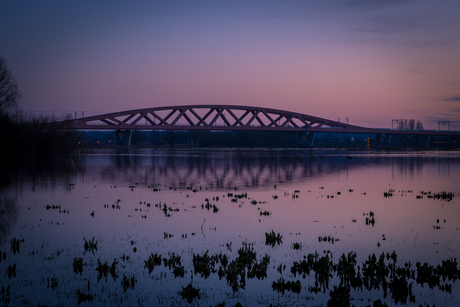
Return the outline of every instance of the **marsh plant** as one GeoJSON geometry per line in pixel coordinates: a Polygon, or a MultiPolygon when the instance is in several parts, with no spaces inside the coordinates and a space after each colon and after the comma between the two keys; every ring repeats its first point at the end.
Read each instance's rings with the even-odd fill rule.
{"type": "Polygon", "coordinates": [[[301,282],[298,280],[294,282],[289,281],[285,282],[285,281],[281,276],[276,282],[272,282],[272,288],[274,291],[281,292],[284,296],[285,291],[290,291],[294,293],[300,294],[301,288],[301,282]]]}
{"type": "Polygon", "coordinates": [[[73,261],[73,269],[74,273],[82,275],[83,269],[83,258],[79,258],[75,257],[73,261]]]}
{"type": "Polygon", "coordinates": [[[96,242],[94,237],[93,236],[92,240],[88,240],[88,241],[84,238],[83,238],[85,242],[84,244],[84,248],[85,250],[84,254],[89,251],[91,251],[94,256],[95,253],[93,252],[98,250],[97,244],[97,240],[96,242]]]}
{"type": "Polygon", "coordinates": [[[269,245],[269,246],[273,247],[276,245],[281,245],[282,243],[282,236],[280,233],[276,234],[273,230],[269,233],[265,233],[266,240],[265,241],[265,245],[269,245]]]}
{"type": "Polygon", "coordinates": [[[18,239],[14,238],[10,240],[11,246],[11,250],[13,253],[14,254],[19,253],[20,249],[20,243],[23,243],[24,241],[24,239],[18,239]]]}
{"type": "Polygon", "coordinates": [[[200,297],[200,289],[197,289],[195,288],[189,283],[186,288],[182,287],[182,291],[180,293],[183,299],[187,300],[188,303],[192,303],[193,299],[198,297],[199,299],[200,297]]]}
{"type": "Polygon", "coordinates": [[[162,257],[156,253],[155,254],[151,253],[148,260],[144,261],[145,265],[144,264],[144,268],[148,268],[149,274],[154,270],[155,266],[160,266],[162,261],[162,257]]]}
{"type": "Polygon", "coordinates": [[[79,289],[76,290],[77,300],[77,304],[79,305],[83,302],[92,302],[94,298],[94,295],[91,293],[85,293],[83,292],[79,289]]]}
{"type": "Polygon", "coordinates": [[[110,274],[114,280],[115,282],[118,277],[117,273],[116,272],[116,267],[118,263],[118,262],[115,258],[111,266],[109,266],[106,260],[103,264],[98,258],[97,262],[97,266],[96,270],[98,271],[98,275],[97,279],[98,283],[104,276],[106,282],[109,272],[110,274]]]}
{"type": "Polygon", "coordinates": [[[125,293],[130,287],[133,291],[135,286],[135,285],[137,282],[137,280],[133,274],[131,277],[126,276],[128,275],[123,275],[123,278],[121,282],[123,288],[125,293]]]}

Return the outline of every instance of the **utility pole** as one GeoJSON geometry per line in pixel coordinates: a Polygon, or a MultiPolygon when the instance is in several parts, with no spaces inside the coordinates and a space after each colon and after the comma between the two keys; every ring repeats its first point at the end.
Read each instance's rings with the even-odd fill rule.
{"type": "Polygon", "coordinates": [[[438,121],[438,131],[440,131],[440,126],[443,125],[443,126],[447,125],[448,127],[448,131],[450,131],[450,121],[438,121]]]}

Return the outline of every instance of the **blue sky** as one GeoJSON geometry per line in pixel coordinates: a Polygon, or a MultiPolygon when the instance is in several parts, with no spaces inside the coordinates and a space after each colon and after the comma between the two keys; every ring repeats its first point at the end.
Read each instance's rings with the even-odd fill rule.
{"type": "Polygon", "coordinates": [[[427,124],[442,120],[460,121],[460,1],[419,1],[405,0],[349,1],[327,0],[323,1],[1,1],[0,6],[0,55],[5,57],[18,82],[22,95],[20,104],[25,111],[65,113],[84,112],[88,115],[150,107],[191,104],[230,104],[259,106],[282,109],[328,118],[348,117],[350,123],[367,126],[391,126],[391,118],[414,118],[427,124]]]}

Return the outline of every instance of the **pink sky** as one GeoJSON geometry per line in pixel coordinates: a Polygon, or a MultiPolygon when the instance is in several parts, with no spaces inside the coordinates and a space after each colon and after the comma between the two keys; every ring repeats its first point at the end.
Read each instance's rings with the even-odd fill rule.
{"type": "Polygon", "coordinates": [[[331,119],[348,117],[349,123],[371,127],[391,127],[391,119],[412,118],[422,121],[426,127],[437,124],[437,120],[448,120],[460,127],[460,1],[393,1],[327,0],[323,1],[181,1],[130,2],[126,1],[71,2],[53,1],[4,1],[0,3],[0,55],[5,57],[18,82],[22,95],[20,104],[25,111],[61,114],[84,111],[86,116],[132,109],[185,104],[235,104],[283,109],[331,119]]]}

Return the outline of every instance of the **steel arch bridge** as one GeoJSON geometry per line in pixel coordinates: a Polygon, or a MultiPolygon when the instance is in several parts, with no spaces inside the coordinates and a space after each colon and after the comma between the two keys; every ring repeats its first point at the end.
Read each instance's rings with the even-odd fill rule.
{"type": "Polygon", "coordinates": [[[71,120],[73,129],[90,130],[188,130],[246,130],[269,131],[298,131],[325,132],[329,131],[366,133],[367,128],[360,127],[299,113],[269,108],[228,105],[186,105],[182,106],[171,106],[131,110],[71,120]]]}
{"type": "Polygon", "coordinates": [[[455,144],[456,138],[460,137],[460,132],[425,130],[400,130],[367,128],[343,123],[300,113],[276,109],[258,107],[231,105],[183,105],[181,106],[168,106],[131,110],[82,118],[66,121],[71,129],[82,130],[113,130],[122,131],[143,130],[206,130],[257,131],[293,131],[302,132],[308,135],[308,143],[312,146],[315,133],[342,133],[375,134],[379,144],[390,144],[393,135],[413,135],[417,142],[427,147],[431,136],[450,136],[455,144]]]}

